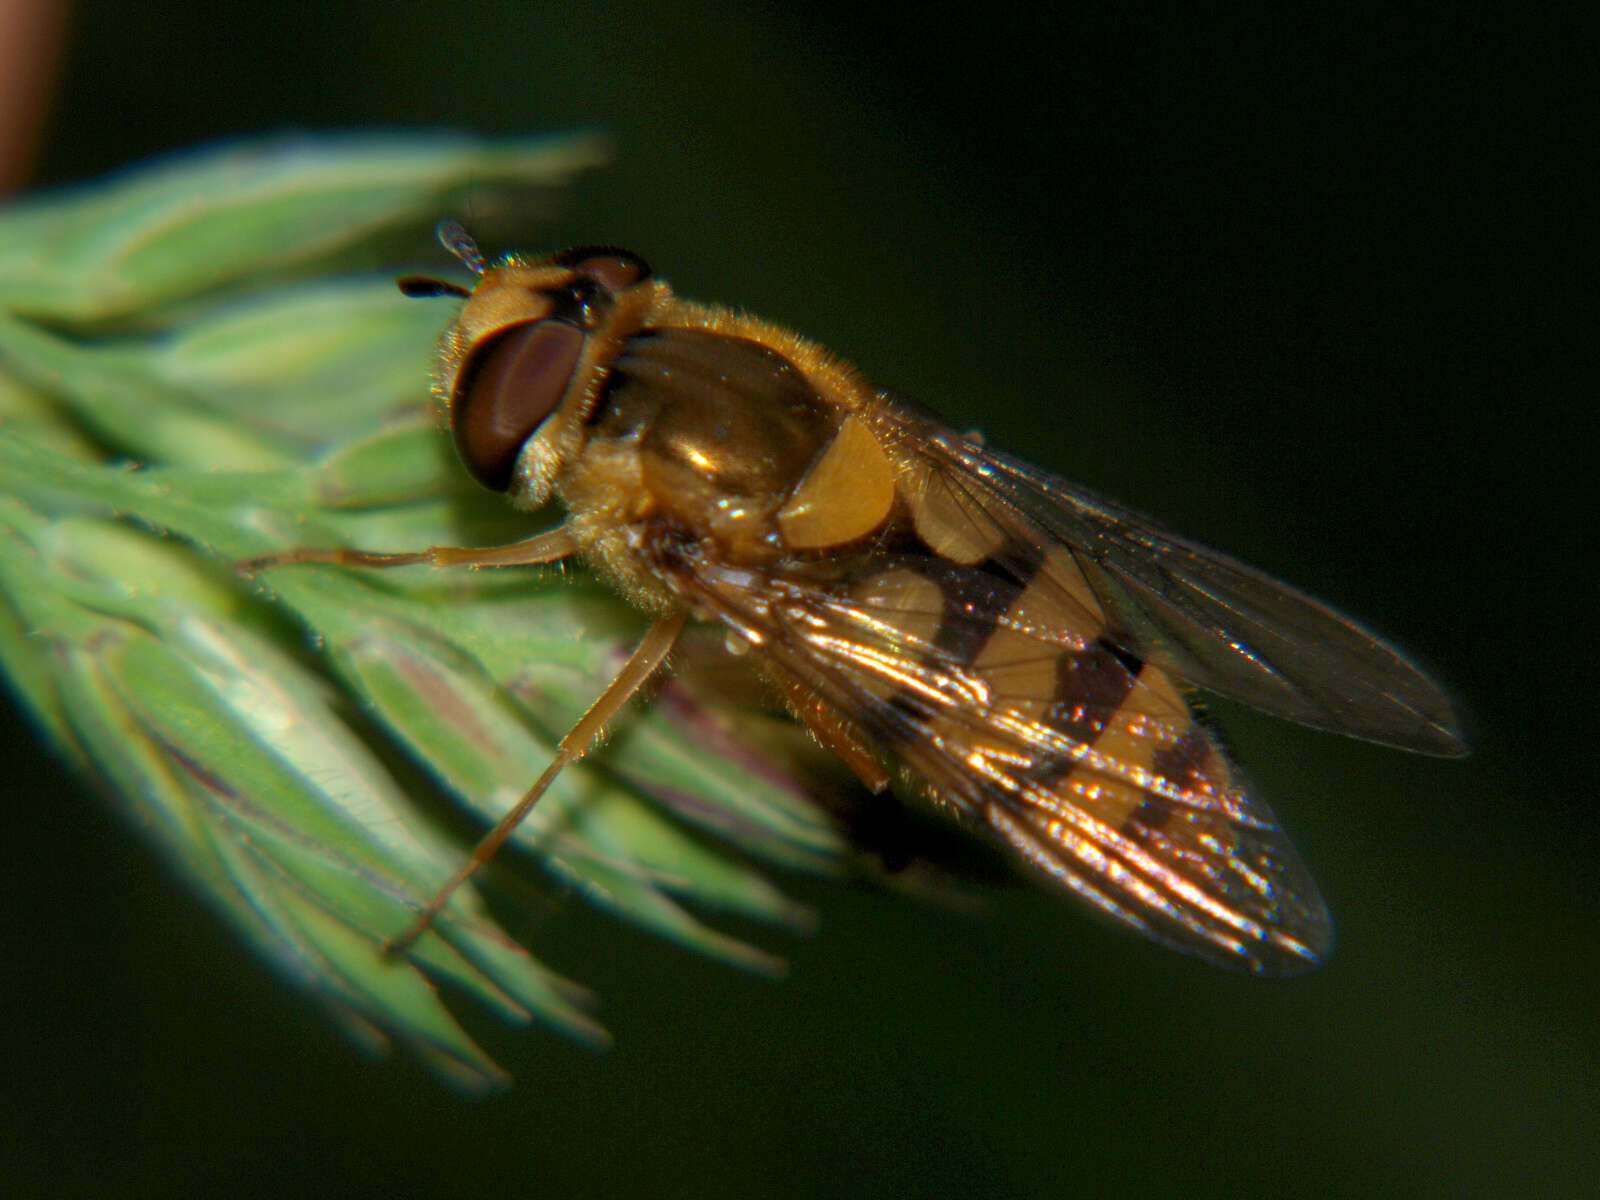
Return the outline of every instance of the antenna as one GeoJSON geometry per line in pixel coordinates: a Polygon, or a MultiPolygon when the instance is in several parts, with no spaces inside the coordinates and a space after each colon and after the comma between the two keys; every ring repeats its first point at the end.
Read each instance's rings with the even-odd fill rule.
{"type": "Polygon", "coordinates": [[[449,295],[464,298],[472,295],[470,290],[452,282],[423,276],[406,276],[397,279],[397,286],[404,296],[415,298],[425,298],[449,295]]]}
{"type": "Polygon", "coordinates": [[[487,270],[487,262],[473,238],[457,218],[447,217],[440,220],[436,227],[436,233],[441,245],[476,275],[481,275],[487,270]]]}

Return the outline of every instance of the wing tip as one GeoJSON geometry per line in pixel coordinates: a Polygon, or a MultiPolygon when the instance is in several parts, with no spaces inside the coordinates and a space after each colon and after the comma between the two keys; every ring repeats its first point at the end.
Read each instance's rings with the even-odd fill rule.
{"type": "Polygon", "coordinates": [[[1252,976],[1263,978],[1292,978],[1308,974],[1323,967],[1332,955],[1334,944],[1333,926],[1330,915],[1319,899],[1315,911],[1304,915],[1296,923],[1293,934],[1284,928],[1269,928],[1261,941],[1252,944],[1241,962],[1233,964],[1223,961],[1221,965],[1241,965],[1252,976]]]}
{"type": "Polygon", "coordinates": [[[1077,862],[1066,844],[1050,836],[1025,815],[1009,810],[1004,803],[990,802],[984,813],[992,831],[1021,855],[1023,861],[1057,885],[1087,901],[1090,910],[1115,925],[1141,935],[1162,946],[1223,969],[1260,978],[1289,978],[1320,969],[1332,954],[1334,938],[1332,915],[1314,882],[1287,842],[1280,843],[1270,881],[1255,894],[1261,903],[1253,915],[1237,909],[1219,918],[1218,905],[1150,903],[1109,886],[1077,862]]]}
{"type": "Polygon", "coordinates": [[[1435,697],[1436,702],[1425,709],[1406,704],[1403,709],[1408,720],[1363,728],[1330,726],[1331,730],[1392,748],[1436,758],[1457,759],[1471,755],[1471,739],[1460,711],[1440,694],[1435,697]]]}

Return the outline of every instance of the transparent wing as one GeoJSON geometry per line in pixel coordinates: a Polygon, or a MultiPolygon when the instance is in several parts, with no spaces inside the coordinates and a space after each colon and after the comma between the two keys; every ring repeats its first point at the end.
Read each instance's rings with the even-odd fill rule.
{"type": "Polygon", "coordinates": [[[1125,654],[1098,637],[1098,619],[1082,602],[1083,584],[1065,588],[1038,558],[1030,566],[966,565],[912,550],[857,559],[853,564],[755,573],[701,561],[675,582],[683,596],[751,641],[805,719],[829,741],[847,735],[874,744],[917,776],[933,798],[988,829],[1050,879],[1112,918],[1151,937],[1219,964],[1260,974],[1289,974],[1313,967],[1332,941],[1327,913],[1311,879],[1268,809],[1248,796],[1222,753],[1161,669],[1125,654]]]}
{"type": "Polygon", "coordinates": [[[1064,546],[1106,612],[1111,640],[1202,688],[1313,727],[1424,753],[1451,756],[1467,753],[1458,717],[1442,690],[1398,650],[1345,615],[1254,568],[1168,531],[1155,521],[957,433],[898,399],[873,413],[876,431],[906,461],[922,460],[937,476],[947,510],[966,510],[971,521],[990,522],[1011,539],[1064,546]]]}

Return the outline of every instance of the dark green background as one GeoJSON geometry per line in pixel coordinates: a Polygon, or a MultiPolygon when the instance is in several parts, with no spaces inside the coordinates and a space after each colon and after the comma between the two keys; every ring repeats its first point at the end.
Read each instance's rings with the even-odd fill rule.
{"type": "Polygon", "coordinates": [[[974,919],[875,894],[792,881],[824,918],[808,941],[757,933],[795,966],[782,985],[739,976],[565,905],[537,952],[598,990],[619,1046],[604,1056],[467,1016],[519,1085],[487,1103],[458,1101],[405,1060],[363,1062],[298,998],[266,973],[7,715],[0,995],[0,1172],[9,1193],[436,1195],[794,1194],[1593,1195],[1597,1165],[1595,694],[1591,417],[1595,386],[1577,350],[1595,337],[1580,291],[1596,238],[1576,180],[1591,167],[1593,90],[1566,63],[1593,45],[1575,31],[1465,15],[1357,26],[1333,15],[1188,24],[1122,7],[1114,19],[995,5],[922,8],[910,22],[866,6],[571,3],[85,5],[76,15],[39,181],[75,179],[202,138],[288,127],[443,125],[517,132],[596,122],[618,135],[618,166],[586,183],[549,241],[614,241],[637,248],[687,295],[737,304],[799,328],[968,427],[1266,566],[1374,623],[1434,667],[1470,713],[1477,753],[1463,762],[1427,761],[1228,712],[1237,751],[1294,834],[1336,909],[1341,945],[1327,970],[1286,984],[1235,978],[1107,931],[1052,898],[1014,889],[974,919]]]}

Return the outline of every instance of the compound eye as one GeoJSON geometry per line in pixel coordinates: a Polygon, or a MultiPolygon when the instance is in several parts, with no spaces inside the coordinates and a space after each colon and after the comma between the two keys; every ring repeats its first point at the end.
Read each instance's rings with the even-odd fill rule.
{"type": "Polygon", "coordinates": [[[651,276],[653,272],[646,262],[631,252],[613,247],[579,247],[556,256],[554,260],[557,264],[568,267],[581,277],[593,280],[614,294],[618,293],[651,276]]]}
{"type": "Polygon", "coordinates": [[[541,320],[515,327],[479,348],[465,366],[451,406],[452,429],[458,452],[471,474],[488,488],[503,492],[509,489],[515,462],[524,444],[558,405],[568,387],[582,351],[584,331],[564,322],[541,320]]]}

